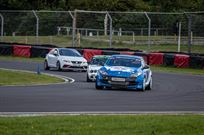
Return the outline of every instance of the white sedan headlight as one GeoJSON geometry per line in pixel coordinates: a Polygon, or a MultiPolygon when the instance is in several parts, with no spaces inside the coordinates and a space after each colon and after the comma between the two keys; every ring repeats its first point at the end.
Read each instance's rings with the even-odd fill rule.
{"type": "Polygon", "coordinates": [[[64,58],[63,62],[70,63],[72,61],[66,60],[64,58]]]}
{"type": "Polygon", "coordinates": [[[139,72],[137,72],[131,75],[131,77],[137,77],[143,74],[142,73],[140,70],[139,72]]]}

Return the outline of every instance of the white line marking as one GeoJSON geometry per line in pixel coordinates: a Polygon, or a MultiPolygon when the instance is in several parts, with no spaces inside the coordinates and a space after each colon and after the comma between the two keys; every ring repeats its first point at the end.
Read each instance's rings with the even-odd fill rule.
{"type": "Polygon", "coordinates": [[[200,115],[204,115],[204,111],[126,111],[122,112],[114,111],[109,111],[97,112],[99,111],[93,112],[95,111],[91,112],[91,111],[89,112],[0,112],[0,117],[24,117],[41,116],[54,116],[71,115],[69,116],[76,115],[188,115],[193,114],[200,115]]]}
{"type": "MultiPolygon", "coordinates": [[[[75,80],[69,77],[64,76],[60,75],[56,75],[47,73],[42,73],[41,71],[41,74],[47,75],[52,77],[56,77],[64,80],[64,82],[56,83],[52,83],[38,84],[24,85],[3,85],[7,87],[8,86],[40,86],[49,85],[64,84],[70,82],[68,83],[73,83],[75,80]]],[[[2,70],[13,71],[30,73],[35,74],[37,73],[33,71],[23,70],[12,69],[0,68],[2,70]]]]}

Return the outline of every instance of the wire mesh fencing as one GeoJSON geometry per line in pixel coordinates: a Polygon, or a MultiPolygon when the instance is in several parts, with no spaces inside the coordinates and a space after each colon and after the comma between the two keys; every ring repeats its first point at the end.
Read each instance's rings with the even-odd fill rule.
{"type": "Polygon", "coordinates": [[[126,47],[151,51],[161,50],[172,51],[182,51],[193,52],[199,50],[204,47],[204,12],[163,13],[155,12],[134,12],[90,11],[77,10],[73,11],[22,11],[0,10],[1,28],[1,35],[0,40],[3,42],[14,42],[32,44],[52,44],[64,47],[72,46],[74,47],[78,46],[87,47],[126,47]],[[182,46],[181,50],[178,50],[178,45],[182,46]]]}

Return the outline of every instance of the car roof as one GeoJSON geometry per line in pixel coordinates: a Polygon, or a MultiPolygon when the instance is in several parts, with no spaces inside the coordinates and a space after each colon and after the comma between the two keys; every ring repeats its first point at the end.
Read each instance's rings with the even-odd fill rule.
{"type": "Polygon", "coordinates": [[[109,55],[96,55],[92,57],[95,58],[100,58],[98,59],[103,58],[109,58],[111,56],[109,55]]]}
{"type": "Polygon", "coordinates": [[[135,59],[135,58],[140,59],[144,59],[140,56],[128,55],[112,55],[112,57],[118,57],[122,58],[120,57],[124,58],[128,58],[135,59]]]}
{"type": "Polygon", "coordinates": [[[76,49],[68,48],[56,48],[59,50],[63,50],[61,49],[65,50],[63,49],[67,50],[71,50],[76,51],[76,49]]]}

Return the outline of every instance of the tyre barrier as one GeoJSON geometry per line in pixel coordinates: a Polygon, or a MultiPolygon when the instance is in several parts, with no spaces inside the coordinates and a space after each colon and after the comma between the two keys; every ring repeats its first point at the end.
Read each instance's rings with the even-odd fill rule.
{"type": "Polygon", "coordinates": [[[24,57],[25,57],[29,58],[31,55],[31,50],[30,52],[31,46],[27,46],[19,45],[21,46],[17,45],[13,45],[13,56],[24,57]]]}
{"type": "Polygon", "coordinates": [[[180,68],[185,68],[189,67],[189,55],[181,54],[176,54],[174,60],[174,66],[180,68]]]}
{"type": "Polygon", "coordinates": [[[149,56],[149,64],[152,65],[163,65],[164,53],[150,53],[149,56]]]}
{"type": "MultiPolygon", "coordinates": [[[[129,49],[119,48],[113,49],[107,48],[107,50],[103,49],[99,49],[95,48],[96,49],[90,48],[85,48],[87,49],[76,47],[78,48],[73,48],[75,49],[79,51],[87,60],[89,62],[94,55],[113,55],[117,54],[132,55],[139,56],[143,57],[147,64],[152,65],[157,65],[172,66],[180,68],[186,68],[188,67],[193,68],[204,69],[204,55],[202,54],[192,54],[173,52],[154,52],[148,53],[140,51],[134,51],[129,49]]],[[[7,56],[11,55],[15,56],[26,57],[40,57],[44,58],[49,51],[53,48],[57,48],[56,47],[55,45],[29,45],[23,44],[5,43],[1,42],[0,45],[0,55],[7,56]]],[[[68,48],[72,48],[73,47],[66,47],[68,48]]]]}
{"type": "Polygon", "coordinates": [[[163,61],[163,65],[168,66],[174,66],[174,62],[175,54],[171,53],[165,53],[164,56],[163,61]]]}
{"type": "Polygon", "coordinates": [[[12,55],[13,53],[13,46],[4,44],[1,44],[0,47],[0,55],[7,56],[8,55],[12,55]]]}
{"type": "Polygon", "coordinates": [[[90,62],[93,56],[96,55],[101,55],[102,54],[102,50],[98,50],[88,49],[84,49],[83,52],[83,57],[89,62],[90,62]]]}

